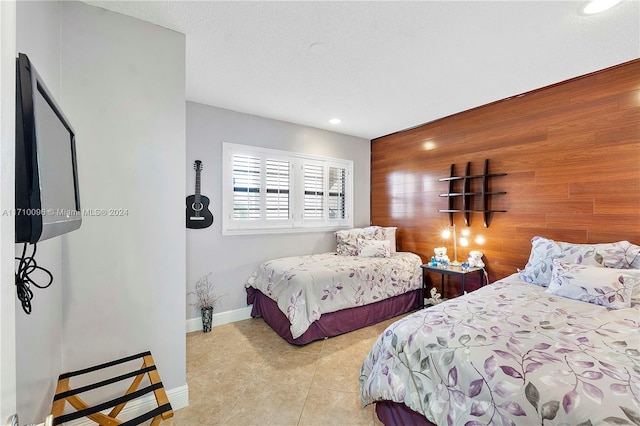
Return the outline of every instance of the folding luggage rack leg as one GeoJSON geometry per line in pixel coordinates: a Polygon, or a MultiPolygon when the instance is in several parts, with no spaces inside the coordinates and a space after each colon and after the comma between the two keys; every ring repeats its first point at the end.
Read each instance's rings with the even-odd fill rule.
{"type": "Polygon", "coordinates": [[[165,420],[173,416],[173,412],[150,351],[73,372],[65,373],[59,376],[52,407],[53,425],[59,425],[82,417],[86,417],[103,426],[112,425],[137,425],[146,421],[152,419],[151,425],[158,425],[161,420],[165,420]],[[71,378],[128,362],[138,359],[143,359],[142,366],[137,370],[75,389],[72,389],[69,382],[71,378]],[[123,396],[91,406],[77,395],[130,378],[134,379],[123,396]],[[153,392],[158,407],[127,421],[123,421],[116,418],[128,402],[141,397],[153,392]],[[66,401],[78,411],[64,415],[65,405],[66,401]],[[138,389],[146,374],[151,385],[138,389]],[[101,412],[112,408],[108,414],[101,412]]]}

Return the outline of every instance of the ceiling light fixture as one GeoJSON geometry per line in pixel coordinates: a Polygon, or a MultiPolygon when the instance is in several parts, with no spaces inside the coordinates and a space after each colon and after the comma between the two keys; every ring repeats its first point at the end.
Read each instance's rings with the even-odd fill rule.
{"type": "Polygon", "coordinates": [[[341,119],[337,118],[333,118],[329,120],[329,123],[335,125],[339,124],[343,121],[341,119]]]}
{"type": "Polygon", "coordinates": [[[595,14],[602,12],[611,8],[621,2],[621,0],[592,0],[583,8],[583,12],[588,15],[595,14]]]}

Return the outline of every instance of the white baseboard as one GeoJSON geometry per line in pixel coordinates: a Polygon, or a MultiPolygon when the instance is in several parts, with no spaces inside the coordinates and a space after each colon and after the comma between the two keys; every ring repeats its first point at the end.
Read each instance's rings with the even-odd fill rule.
{"type": "MultiPolygon", "coordinates": [[[[153,395],[148,396],[132,401],[125,406],[118,418],[125,421],[136,417],[151,410],[157,406],[156,401],[153,395]]],[[[212,325],[217,326],[251,318],[250,314],[252,307],[248,307],[214,314],[212,325]]],[[[188,385],[183,386],[166,391],[168,397],[174,411],[189,406],[189,398],[188,385]]],[[[186,322],[186,333],[202,330],[202,321],[200,317],[188,319],[186,322]]],[[[95,422],[85,418],[72,421],[67,423],[71,426],[95,426],[95,422]]]]}
{"type": "MultiPolygon", "coordinates": [[[[155,408],[157,404],[154,396],[152,394],[142,398],[129,402],[118,416],[118,419],[124,421],[129,420],[150,411],[155,408]]],[[[174,412],[177,410],[189,406],[188,384],[180,387],[169,390],[165,390],[174,412]]],[[[71,426],[95,426],[96,423],[86,418],[85,418],[65,423],[71,426]]],[[[105,413],[109,411],[110,410],[106,410],[105,413]]]]}
{"type": "MultiPolygon", "coordinates": [[[[213,327],[220,325],[234,322],[251,318],[250,314],[252,307],[248,306],[249,307],[218,313],[214,313],[212,324],[213,327]]],[[[202,330],[202,321],[200,317],[197,317],[186,320],[186,333],[202,330]]]]}
{"type": "MultiPolygon", "coordinates": [[[[132,401],[125,406],[118,418],[125,421],[136,417],[151,410],[157,406],[156,401],[153,395],[148,396],[132,401]]],[[[251,318],[250,314],[252,307],[248,307],[214,314],[212,325],[217,326],[251,318]]],[[[166,390],[167,396],[171,404],[174,411],[189,406],[189,399],[188,384],[171,390],[166,390]]],[[[186,322],[186,333],[190,332],[202,330],[202,321],[200,317],[188,319],[186,322]]],[[[95,426],[95,422],[85,418],[66,423],[72,426],[95,426]]]]}

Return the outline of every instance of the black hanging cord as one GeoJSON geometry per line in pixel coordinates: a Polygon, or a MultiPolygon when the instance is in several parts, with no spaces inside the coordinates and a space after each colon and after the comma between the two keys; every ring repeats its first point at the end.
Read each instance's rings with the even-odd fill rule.
{"type": "Polygon", "coordinates": [[[33,244],[33,251],[31,256],[26,256],[27,246],[25,242],[21,257],[14,258],[19,261],[17,270],[15,274],[15,282],[17,289],[17,296],[21,303],[22,307],[26,314],[30,314],[32,309],[31,301],[33,297],[33,293],[30,287],[32,285],[38,288],[43,289],[49,287],[53,281],[53,275],[46,269],[37,265],[35,258],[36,250],[36,244],[33,244]],[[40,270],[47,274],[49,278],[47,285],[41,285],[35,282],[29,275],[37,270],[40,270]]]}

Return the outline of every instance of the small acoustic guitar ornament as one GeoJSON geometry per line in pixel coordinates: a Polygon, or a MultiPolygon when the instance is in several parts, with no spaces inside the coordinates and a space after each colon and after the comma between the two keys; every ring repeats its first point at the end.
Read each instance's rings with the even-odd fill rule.
{"type": "Polygon", "coordinates": [[[194,169],[196,173],[195,194],[191,195],[186,198],[186,227],[193,229],[200,229],[208,227],[213,223],[213,216],[209,209],[209,198],[200,194],[200,188],[202,164],[201,160],[196,160],[194,164],[194,169]]]}

